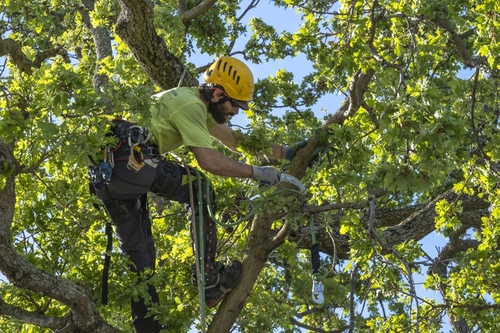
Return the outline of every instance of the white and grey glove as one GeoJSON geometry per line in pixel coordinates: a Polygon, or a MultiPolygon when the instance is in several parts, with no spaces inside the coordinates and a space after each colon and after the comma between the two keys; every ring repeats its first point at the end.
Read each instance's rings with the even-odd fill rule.
{"type": "Polygon", "coordinates": [[[267,166],[260,167],[254,166],[252,166],[253,170],[253,172],[251,178],[254,179],[258,180],[261,184],[266,185],[273,185],[279,182],[281,174],[278,170],[273,167],[267,166]]]}

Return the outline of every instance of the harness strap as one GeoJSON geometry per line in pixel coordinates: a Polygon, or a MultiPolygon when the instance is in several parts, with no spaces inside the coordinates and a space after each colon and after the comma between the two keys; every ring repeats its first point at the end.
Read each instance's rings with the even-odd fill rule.
{"type": "Polygon", "coordinates": [[[104,306],[108,304],[108,278],[109,274],[110,262],[111,257],[110,254],[112,250],[112,226],[110,222],[108,222],[105,227],[105,231],[107,238],[107,244],[106,248],[104,265],[102,277],[101,282],[101,302],[104,306]]]}

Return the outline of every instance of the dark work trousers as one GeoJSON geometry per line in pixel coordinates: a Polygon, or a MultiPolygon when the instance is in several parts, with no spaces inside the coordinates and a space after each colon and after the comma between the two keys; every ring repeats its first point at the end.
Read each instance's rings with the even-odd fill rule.
{"type": "MultiPolygon", "coordinates": [[[[145,199],[148,192],[152,192],[165,198],[182,203],[190,208],[190,193],[188,177],[188,170],[181,165],[160,158],[156,168],[147,164],[137,172],[127,169],[127,161],[116,161],[110,183],[100,190],[96,190],[96,194],[101,201],[115,228],[121,250],[129,256],[134,266],[131,270],[141,272],[148,268],[154,270],[156,257],[154,242],[151,227],[151,221],[148,206],[145,199]]],[[[216,225],[209,216],[205,204],[203,212],[204,230],[204,250],[205,272],[209,272],[213,266],[217,245],[216,225]]],[[[142,298],[138,301],[132,301],[131,306],[134,326],[138,333],[147,333],[158,332],[161,326],[154,317],[145,318],[148,306],[142,298]]],[[[198,222],[197,186],[196,175],[191,175],[195,206],[191,211],[196,216],[195,221],[198,222]]],[[[150,284],[149,292],[153,303],[157,303],[159,299],[155,287],[150,284]]],[[[195,227],[199,230],[196,222],[191,228],[195,227]]],[[[211,189],[213,203],[215,198],[211,189]]],[[[206,186],[204,181],[202,187],[206,186]]]]}

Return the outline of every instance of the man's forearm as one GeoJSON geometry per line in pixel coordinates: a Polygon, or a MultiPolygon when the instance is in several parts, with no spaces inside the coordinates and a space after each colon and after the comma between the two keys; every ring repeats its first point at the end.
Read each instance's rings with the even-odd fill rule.
{"type": "Polygon", "coordinates": [[[191,149],[195,156],[201,168],[209,172],[217,175],[230,177],[249,178],[252,176],[252,165],[237,161],[213,149],[193,147],[191,149]]]}

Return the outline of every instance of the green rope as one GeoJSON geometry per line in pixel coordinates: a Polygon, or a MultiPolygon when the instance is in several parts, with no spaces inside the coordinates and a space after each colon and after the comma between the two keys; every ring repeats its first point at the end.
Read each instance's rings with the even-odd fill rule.
{"type": "MultiPolygon", "coordinates": [[[[205,289],[205,277],[204,250],[203,225],[203,203],[202,180],[203,178],[206,183],[206,205],[209,215],[215,223],[223,227],[231,227],[236,226],[250,219],[263,206],[264,201],[257,202],[256,204],[247,215],[232,223],[223,223],[217,220],[211,206],[210,179],[198,170],[194,169],[195,174],[198,187],[198,216],[199,226],[198,235],[195,234],[195,241],[199,244],[195,244],[195,251],[197,251],[198,260],[196,261],[196,265],[198,277],[198,289],[200,297],[201,325],[201,332],[205,333],[206,329],[205,316],[206,318],[205,289]]],[[[289,192],[289,190],[275,191],[271,196],[275,196],[289,192]]],[[[192,186],[191,177],[189,177],[190,189],[192,195],[192,186]]],[[[191,201],[194,201],[193,197],[191,201]]]]}
{"type": "MultiPolygon", "coordinates": [[[[259,209],[264,205],[264,201],[260,201],[256,203],[249,213],[236,221],[232,223],[224,223],[218,220],[217,219],[211,205],[210,197],[210,179],[202,173],[195,169],[195,172],[200,185],[201,183],[201,178],[203,178],[207,184],[206,189],[206,193],[207,202],[206,204],[209,215],[215,223],[223,227],[231,227],[236,226],[244,222],[249,220],[252,216],[256,214],[259,209]]],[[[283,190],[281,191],[277,191],[269,195],[271,197],[291,192],[288,190],[283,190]]]]}
{"type": "MultiPolygon", "coordinates": [[[[196,213],[192,212],[192,218],[195,246],[194,245],[195,256],[199,260],[195,260],[195,263],[197,275],[197,280],[200,309],[200,315],[201,333],[206,333],[206,315],[205,292],[205,281],[204,277],[205,273],[204,262],[204,252],[203,229],[203,215],[202,195],[200,183],[198,179],[198,213],[199,223],[198,232],[196,229],[195,217],[196,213]]],[[[191,175],[188,170],[189,187],[190,191],[190,201],[191,207],[194,207],[194,199],[191,175]]],[[[189,168],[185,167],[189,170],[189,168]]]]}
{"type": "Polygon", "coordinates": [[[205,273],[204,250],[204,243],[203,234],[204,236],[203,227],[204,227],[203,220],[203,205],[201,184],[201,180],[199,178],[197,179],[198,185],[198,200],[199,228],[198,232],[199,232],[198,236],[199,246],[199,263],[200,269],[201,301],[200,307],[202,312],[202,332],[205,332],[205,316],[206,310],[205,305],[205,273]]]}

